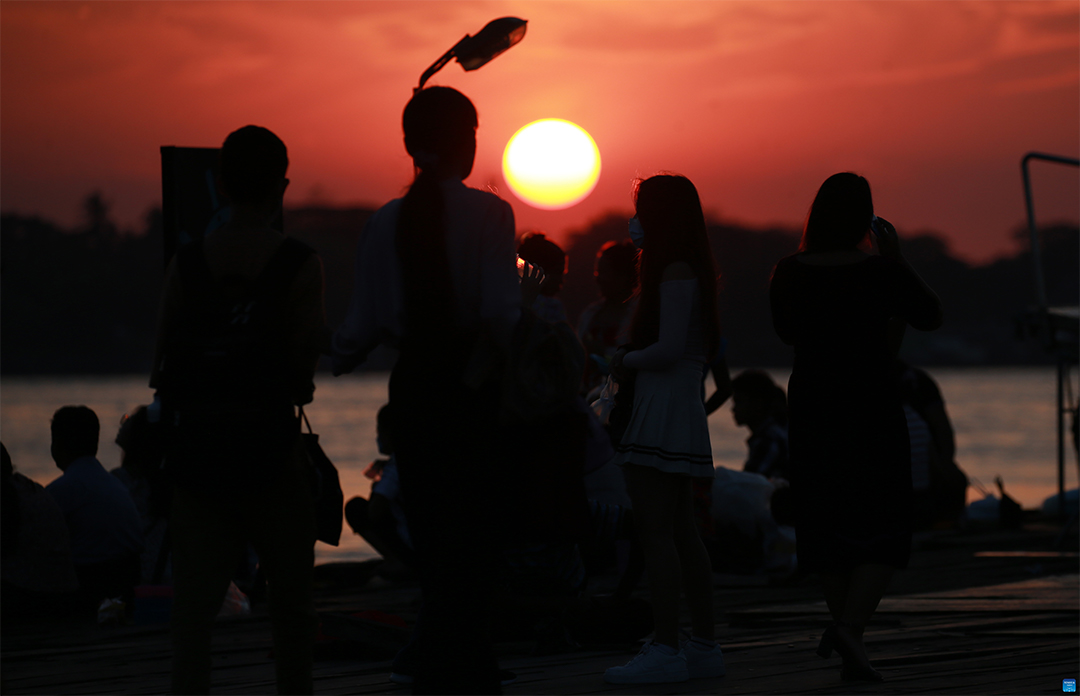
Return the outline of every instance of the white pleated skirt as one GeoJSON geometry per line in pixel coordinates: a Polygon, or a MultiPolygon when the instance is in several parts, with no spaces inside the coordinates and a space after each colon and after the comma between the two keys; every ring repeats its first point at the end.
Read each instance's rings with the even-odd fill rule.
{"type": "Polygon", "coordinates": [[[639,371],[636,378],[633,411],[630,422],[618,447],[614,462],[620,465],[632,464],[652,467],[666,472],[697,477],[714,477],[714,471],[711,445],[702,395],[703,363],[699,360],[681,359],[665,371],[639,371]]]}

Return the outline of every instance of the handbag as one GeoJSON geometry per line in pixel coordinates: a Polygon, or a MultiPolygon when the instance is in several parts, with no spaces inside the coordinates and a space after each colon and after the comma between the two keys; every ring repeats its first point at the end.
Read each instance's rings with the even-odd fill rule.
{"type": "Polygon", "coordinates": [[[317,532],[317,539],[332,546],[338,546],[342,529],[344,498],[337,469],[325,453],[319,443],[319,436],[314,433],[304,410],[300,406],[299,413],[309,432],[300,432],[310,463],[309,475],[317,532]]]}

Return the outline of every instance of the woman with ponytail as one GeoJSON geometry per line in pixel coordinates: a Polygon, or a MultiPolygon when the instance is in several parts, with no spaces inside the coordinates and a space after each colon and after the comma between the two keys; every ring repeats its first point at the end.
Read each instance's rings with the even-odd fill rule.
{"type": "Polygon", "coordinates": [[[370,218],[358,244],[353,297],[347,318],[333,338],[334,374],[350,372],[380,343],[400,350],[390,381],[390,420],[406,513],[421,570],[425,606],[406,660],[395,661],[396,681],[413,683],[414,693],[499,693],[500,683],[487,623],[492,568],[492,539],[498,520],[491,501],[499,499],[496,441],[499,385],[490,381],[479,389],[464,385],[464,374],[481,334],[506,346],[519,316],[522,297],[516,268],[514,219],[510,205],[489,192],[467,188],[462,181],[471,173],[476,147],[477,112],[467,97],[450,87],[430,87],[415,94],[405,108],[402,119],[405,147],[413,160],[416,176],[406,195],[385,205],[370,218]]]}

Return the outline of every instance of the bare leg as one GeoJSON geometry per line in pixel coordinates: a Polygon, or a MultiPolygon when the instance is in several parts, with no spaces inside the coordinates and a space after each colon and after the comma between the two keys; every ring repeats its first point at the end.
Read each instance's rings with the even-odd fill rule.
{"type": "Polygon", "coordinates": [[[681,564],[683,587],[685,591],[691,614],[693,637],[710,641],[714,640],[715,628],[711,559],[701,539],[694,518],[692,483],[690,477],[680,477],[674,525],[674,541],[681,564]]]}
{"type": "Polygon", "coordinates": [[[821,578],[824,596],[834,623],[842,622],[850,583],[850,574],[829,574],[821,573],[821,578]]]}
{"type": "Polygon", "coordinates": [[[849,577],[849,585],[846,600],[840,620],[843,625],[857,641],[862,654],[865,655],[865,649],[862,645],[862,638],[865,627],[874,613],[892,577],[893,567],[877,564],[865,564],[855,568],[849,577]]]}
{"type": "Polygon", "coordinates": [[[673,535],[673,526],[677,499],[676,476],[643,466],[629,465],[625,467],[627,489],[633,504],[635,525],[648,574],[655,630],[655,641],[678,650],[679,597],[681,586],[681,566],[673,535]]]}

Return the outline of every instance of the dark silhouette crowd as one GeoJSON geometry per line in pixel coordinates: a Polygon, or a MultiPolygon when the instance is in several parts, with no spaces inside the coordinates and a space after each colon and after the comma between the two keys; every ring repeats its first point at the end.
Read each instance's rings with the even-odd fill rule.
{"type": "Polygon", "coordinates": [[[312,597],[316,509],[322,504],[296,408],[312,402],[319,353],[331,355],[335,376],[352,372],[381,344],[398,350],[386,403],[376,418],[379,459],[368,468],[370,496],[352,496],[342,511],[347,524],[382,556],[377,583],[419,583],[424,600],[410,640],[393,661],[391,679],[419,693],[497,693],[516,676],[499,668],[493,648],[494,617],[515,617],[543,654],[572,650],[588,639],[647,640],[633,660],[606,670],[604,680],[616,684],[679,682],[725,674],[724,655],[715,638],[713,572],[818,575],[832,618],[817,653],[841,655],[843,680],[880,682],[861,637],[894,572],[908,564],[913,530],[949,526],[963,513],[966,479],[955,463],[955,443],[940,391],[928,374],[895,358],[906,327],[929,332],[942,323],[941,302],[904,258],[894,226],[875,215],[869,183],[854,173],[837,173],[822,184],[810,207],[799,252],[777,262],[769,291],[775,332],[795,353],[787,391],[763,370],[730,375],[718,312],[718,276],[699,195],[690,179],[666,172],[634,181],[627,237],[606,242],[594,259],[598,297],[571,326],[558,296],[569,259],[541,230],[517,238],[512,208],[495,194],[466,187],[477,148],[478,113],[469,98],[448,87],[416,91],[402,113],[404,144],[416,174],[406,193],[373,214],[358,242],[350,312],[334,332],[324,325],[322,265],[316,252],[279,231],[289,161],[285,144],[267,129],[249,125],[228,135],[220,151],[219,189],[232,206],[227,224],[179,249],[166,270],[153,372],[154,403],[126,415],[116,435],[124,460],[110,475],[97,459],[98,417],[83,405],[60,408],[52,419],[52,456],[62,475],[45,489],[19,474],[3,449],[3,614],[72,612],[107,619],[170,586],[174,693],[209,692],[213,619],[242,589],[268,598],[279,693],[311,693],[316,618],[312,597]],[[730,398],[735,424],[748,430],[743,470],[714,468],[708,417],[730,398]],[[589,580],[606,572],[618,578],[614,595],[588,598],[589,580]],[[679,606],[684,595],[690,611],[690,636],[680,641],[679,606]],[[644,576],[649,601],[634,593],[644,576]]]}

